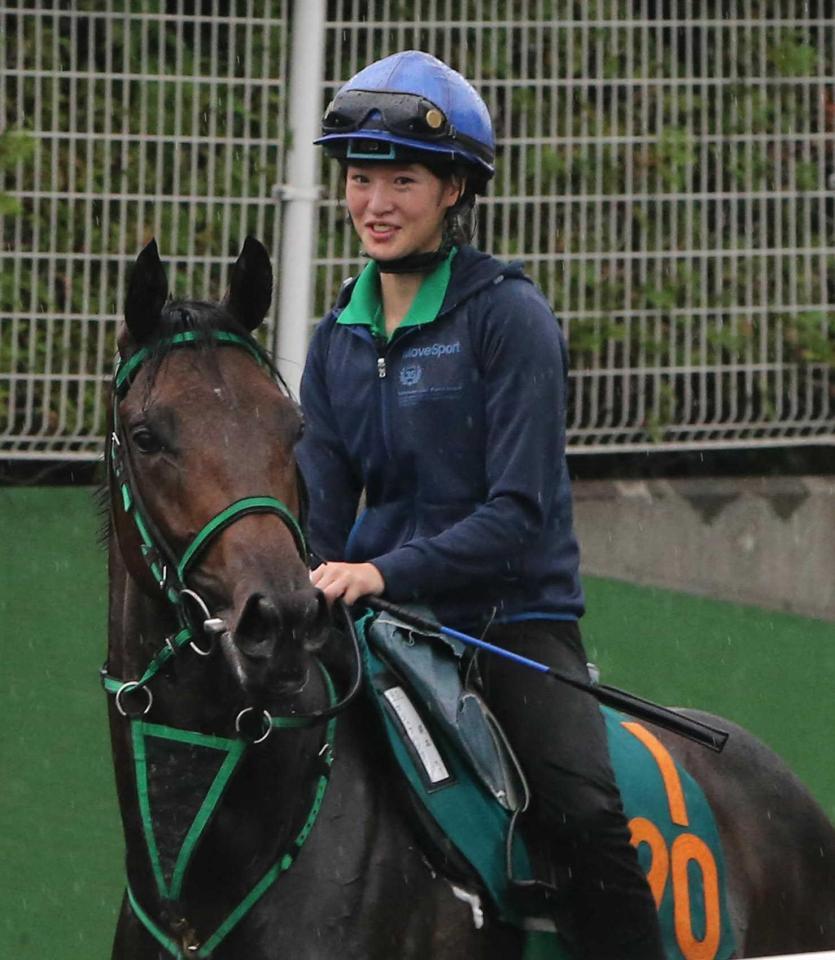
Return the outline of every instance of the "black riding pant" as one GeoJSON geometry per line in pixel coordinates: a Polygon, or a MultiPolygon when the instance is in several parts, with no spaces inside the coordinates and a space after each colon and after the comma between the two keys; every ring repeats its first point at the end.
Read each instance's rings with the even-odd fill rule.
{"type": "MultiPolygon", "coordinates": [[[[546,843],[556,863],[567,865],[570,876],[567,895],[583,960],[664,960],[654,901],[634,851],[611,765],[604,723],[594,697],[508,660],[490,655],[479,658],[487,702],[504,728],[526,774],[532,795],[528,834],[535,845],[546,843]]],[[[587,660],[577,622],[536,620],[492,626],[485,639],[582,680],[588,680],[587,660]]]]}

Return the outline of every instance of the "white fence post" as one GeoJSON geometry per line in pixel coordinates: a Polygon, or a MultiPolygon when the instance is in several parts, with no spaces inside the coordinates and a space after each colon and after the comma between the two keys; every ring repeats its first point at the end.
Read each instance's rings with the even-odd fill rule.
{"type": "Polygon", "coordinates": [[[312,142],[318,134],[322,109],[321,98],[325,27],[325,0],[295,0],[293,13],[288,118],[290,145],[288,153],[286,183],[278,187],[278,197],[283,205],[280,272],[278,277],[279,299],[277,346],[278,368],[293,393],[297,395],[306,352],[312,300],[314,227],[319,189],[317,184],[319,165],[318,151],[312,142]]]}

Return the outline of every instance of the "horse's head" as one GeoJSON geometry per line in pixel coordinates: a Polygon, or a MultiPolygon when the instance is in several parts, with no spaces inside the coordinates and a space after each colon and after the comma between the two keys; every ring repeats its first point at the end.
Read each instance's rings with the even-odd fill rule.
{"type": "Polygon", "coordinates": [[[317,645],[327,622],[326,604],[309,583],[302,524],[303,494],[292,450],[303,429],[301,416],[252,333],[268,311],[272,289],[272,273],[267,252],[259,242],[249,237],[231,273],[229,292],[222,304],[169,300],[166,275],[153,240],[138,257],[128,288],[124,326],[119,335],[120,365],[114,390],[114,427],[111,450],[114,525],[125,567],[147,596],[167,605],[201,649],[217,638],[234,677],[251,701],[259,702],[302,683],[305,648],[317,645]]]}

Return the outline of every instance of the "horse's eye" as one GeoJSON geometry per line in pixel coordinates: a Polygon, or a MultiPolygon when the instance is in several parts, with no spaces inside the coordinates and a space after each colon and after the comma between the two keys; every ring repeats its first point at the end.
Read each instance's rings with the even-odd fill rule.
{"type": "Polygon", "coordinates": [[[137,449],[142,453],[147,454],[155,453],[160,451],[162,447],[160,440],[147,428],[138,428],[132,434],[132,440],[137,449]]]}

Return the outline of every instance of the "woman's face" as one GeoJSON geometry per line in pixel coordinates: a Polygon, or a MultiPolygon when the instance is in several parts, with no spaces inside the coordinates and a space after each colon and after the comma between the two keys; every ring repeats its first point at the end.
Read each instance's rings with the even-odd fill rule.
{"type": "Polygon", "coordinates": [[[440,179],[422,164],[372,164],[349,164],[346,179],[346,203],[351,219],[366,253],[374,260],[391,260],[417,253],[431,252],[438,249],[443,239],[443,223],[446,212],[458,199],[462,187],[454,181],[440,179]]]}

